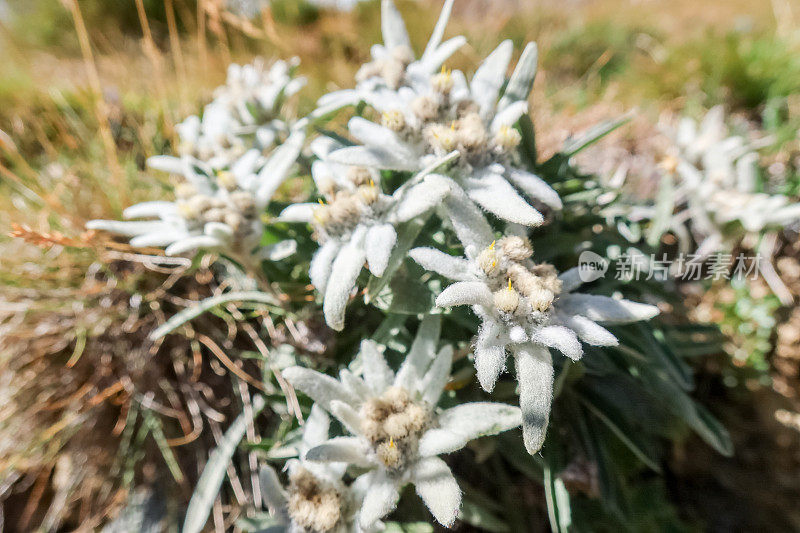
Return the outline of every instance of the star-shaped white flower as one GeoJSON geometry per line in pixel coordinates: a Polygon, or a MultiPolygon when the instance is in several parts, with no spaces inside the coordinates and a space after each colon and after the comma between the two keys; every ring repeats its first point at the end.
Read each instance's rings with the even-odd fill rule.
{"type": "MultiPolygon", "coordinates": [[[[389,196],[381,191],[379,175],[375,170],[332,163],[328,159],[330,152],[341,145],[332,139],[321,137],[312,142],[312,149],[319,158],[312,166],[312,175],[318,191],[325,200],[318,203],[301,203],[288,206],[278,218],[283,221],[310,223],[315,231],[314,235],[320,246],[312,258],[310,269],[311,282],[324,297],[323,309],[328,326],[340,331],[344,326],[345,308],[365,261],[370,272],[379,277],[383,275],[397,239],[396,226],[420,215],[441,203],[450,190],[449,180],[430,173],[433,167],[420,172],[389,196]]],[[[433,166],[435,167],[448,159],[444,158],[433,166]]]]}
{"type": "MultiPolygon", "coordinates": [[[[758,168],[759,156],[755,150],[758,142],[753,143],[739,135],[731,135],[726,125],[723,106],[711,108],[699,125],[689,117],[682,118],[676,127],[664,126],[665,133],[672,139],[673,145],[660,166],[665,180],[676,179],[675,189],[666,200],[672,203],[665,208],[673,208],[674,212],[664,226],[675,233],[683,250],[688,251],[692,244],[690,234],[697,244],[696,255],[703,258],[720,251],[730,251],[746,234],[756,234],[772,229],[779,229],[800,219],[800,203],[794,203],[785,195],[758,192],[758,168]]],[[[665,206],[631,206],[628,213],[632,220],[654,220],[665,206]]],[[[609,211],[612,215],[621,210],[613,205],[609,211]]]]}
{"type": "Polygon", "coordinates": [[[364,497],[352,486],[348,486],[341,480],[347,465],[342,463],[320,463],[306,460],[307,451],[327,441],[330,423],[328,415],[319,406],[314,406],[303,427],[303,433],[298,452],[298,458],[287,461],[286,468],[289,482],[285,488],[276,472],[269,464],[262,467],[259,474],[260,485],[264,504],[276,520],[268,530],[275,533],[366,533],[370,530],[359,527],[358,518],[359,503],[364,497]]]}
{"type": "MultiPolygon", "coordinates": [[[[177,158],[162,156],[149,160],[158,168],[181,176],[184,180],[175,189],[176,201],[149,201],[131,206],[122,213],[126,219],[146,218],[151,220],[92,220],[86,224],[89,229],[104,230],[131,238],[130,245],[137,247],[166,247],[166,255],[175,255],[200,249],[217,250],[242,256],[251,254],[259,242],[263,231],[263,225],[260,217],[275,191],[288,175],[298,156],[305,140],[305,122],[300,122],[288,139],[272,153],[266,162],[260,164],[261,152],[253,148],[231,165],[230,170],[216,170],[191,157],[177,158]]],[[[258,258],[275,260],[293,253],[295,242],[285,241],[275,245],[259,249],[256,254],[258,258]]]]}
{"type": "Polygon", "coordinates": [[[336,91],[325,95],[319,99],[314,115],[322,116],[349,105],[354,105],[362,101],[370,102],[377,90],[384,89],[395,90],[402,87],[427,85],[431,77],[451,55],[467,42],[463,36],[454,37],[443,42],[444,32],[452,10],[454,0],[446,0],[428,43],[420,59],[415,59],[405,24],[392,0],[382,0],[382,24],[383,44],[375,44],[371,49],[372,60],[361,67],[356,76],[358,82],[356,88],[336,91]]]}
{"type": "Polygon", "coordinates": [[[249,65],[229,65],[226,84],[216,89],[213,100],[203,110],[202,116],[191,115],[176,127],[181,141],[179,152],[181,156],[191,156],[204,162],[216,170],[225,169],[251,148],[262,150],[269,149],[275,142],[288,135],[290,129],[281,113],[283,104],[289,97],[297,93],[306,83],[305,78],[293,76],[299,61],[296,57],[289,61],[276,61],[269,67],[259,58],[249,65]]]}
{"type": "Polygon", "coordinates": [[[416,171],[427,166],[432,159],[455,150],[460,156],[448,173],[474,203],[502,220],[532,226],[542,224],[543,216],[530,202],[535,201],[554,210],[561,210],[562,204],[557,193],[542,179],[521,167],[519,149],[522,135],[513,127],[528,110],[527,100],[536,72],[537,51],[535,43],[529,43],[507,84],[505,76],[513,51],[512,41],[505,41],[485,59],[469,83],[460,71],[443,71],[412,87],[402,87],[396,90],[384,87],[375,89],[367,101],[380,115],[380,124],[358,117],[350,119],[349,132],[362,145],[344,148],[331,154],[331,160],[344,164],[358,165],[384,170],[416,171]]]}
{"type": "Polygon", "coordinates": [[[422,323],[403,364],[396,374],[391,370],[376,344],[368,340],[362,341],[359,359],[361,367],[360,376],[343,369],[338,380],[306,368],[294,367],[285,370],[284,375],[289,382],[337,418],[352,436],[336,437],[309,450],[306,456],[309,461],[344,463],[369,470],[353,483],[363,487],[364,498],[359,515],[361,527],[369,527],[394,509],[400,496],[400,489],[410,482],[439,523],[449,527],[457,517],[462,494],[447,464],[436,456],[463,448],[468,441],[486,435],[493,435],[518,426],[521,422],[521,412],[516,407],[498,403],[464,403],[450,409],[438,410],[436,406],[449,378],[453,353],[449,345],[437,351],[441,324],[438,316],[428,316],[422,323]]]}
{"type": "Polygon", "coordinates": [[[520,403],[523,414],[523,433],[527,450],[532,454],[536,453],[544,442],[552,398],[553,366],[549,348],[554,348],[573,360],[579,360],[583,353],[581,341],[598,346],[613,346],[619,343],[613,334],[597,323],[618,324],[650,319],[658,313],[657,307],[604,296],[574,293],[582,283],[578,267],[559,275],[551,265],[534,263],[531,258],[534,251],[526,237],[510,235],[494,242],[488,223],[477,213],[470,213],[468,203],[460,211],[454,208],[452,199],[448,209],[453,213],[453,225],[465,246],[466,257],[455,257],[432,248],[415,248],[408,254],[423,267],[455,281],[436,298],[437,307],[469,305],[482,321],[474,349],[475,365],[479,382],[486,391],[491,391],[504,368],[508,351],[514,356],[520,392],[520,403]]]}

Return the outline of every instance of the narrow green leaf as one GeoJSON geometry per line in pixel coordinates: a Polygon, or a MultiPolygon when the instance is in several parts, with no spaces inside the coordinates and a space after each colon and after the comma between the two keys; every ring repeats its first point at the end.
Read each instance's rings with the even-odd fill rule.
{"type": "Polygon", "coordinates": [[[550,465],[545,462],[543,466],[544,470],[544,482],[545,494],[551,530],[555,533],[568,533],[572,520],[569,494],[564,485],[563,481],[558,477],[553,475],[550,465]]]}
{"type": "Polygon", "coordinates": [[[463,521],[471,525],[492,533],[505,533],[511,530],[507,523],[495,515],[489,510],[471,499],[465,498],[462,502],[459,518],[463,521]]]}
{"type": "Polygon", "coordinates": [[[647,244],[653,247],[657,246],[665,232],[669,230],[675,205],[675,191],[672,176],[668,174],[664,174],[661,179],[659,190],[656,200],[656,206],[655,215],[646,233],[647,244]]]}
{"type": "MultiPolygon", "coordinates": [[[[187,533],[200,533],[205,525],[226,474],[227,467],[237,447],[245,434],[248,421],[243,412],[231,425],[225,433],[219,445],[211,454],[202,472],[188,506],[182,532],[187,533]]],[[[263,408],[265,404],[264,398],[256,395],[253,400],[253,415],[258,414],[263,408]]]]}
{"type": "Polygon", "coordinates": [[[219,305],[234,301],[239,301],[256,302],[273,305],[278,305],[276,298],[269,294],[257,291],[250,291],[242,292],[236,291],[205,299],[195,305],[176,314],[155,330],[149,336],[150,340],[156,340],[168,334],[180,326],[219,305]]]}
{"type": "Polygon", "coordinates": [[[582,135],[576,138],[568,140],[562,149],[562,153],[568,156],[572,156],[599,140],[628,122],[631,118],[627,115],[617,119],[604,121],[591,128],[582,135]]]}

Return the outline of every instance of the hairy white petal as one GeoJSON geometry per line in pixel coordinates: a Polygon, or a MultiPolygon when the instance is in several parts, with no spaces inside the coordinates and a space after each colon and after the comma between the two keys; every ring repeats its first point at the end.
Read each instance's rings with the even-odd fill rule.
{"type": "Polygon", "coordinates": [[[388,365],[377,344],[371,340],[364,340],[361,342],[360,355],[363,367],[364,382],[372,389],[374,394],[381,394],[394,380],[394,373],[388,365]]]}
{"type": "Polygon", "coordinates": [[[532,89],[537,69],[538,53],[537,44],[529,41],[522,53],[515,69],[510,78],[498,107],[502,109],[516,101],[527,100],[532,89]]]}
{"type": "Polygon", "coordinates": [[[511,127],[518,121],[520,117],[528,112],[528,107],[527,100],[523,100],[514,102],[506,107],[501,111],[496,114],[491,123],[490,130],[495,133],[502,127],[511,127]]]}
{"type": "Polygon", "coordinates": [[[403,158],[411,156],[405,145],[400,140],[395,132],[385,127],[360,117],[353,117],[348,123],[348,128],[352,136],[365,145],[382,149],[392,153],[399,158],[403,158]]]}
{"type": "Polygon", "coordinates": [[[362,401],[371,397],[372,393],[366,383],[359,377],[354,374],[347,368],[344,368],[339,371],[339,376],[341,383],[362,401]]]}
{"type": "Polygon", "coordinates": [[[425,247],[415,248],[409,251],[409,256],[421,266],[427,270],[435,272],[450,279],[458,281],[464,281],[473,278],[469,271],[469,265],[468,261],[460,257],[452,256],[433,248],[425,247]]]}
{"type": "Polygon", "coordinates": [[[586,316],[589,320],[614,324],[625,323],[651,319],[659,313],[658,308],[654,306],[623,300],[614,299],[606,296],[573,293],[564,295],[556,302],[557,309],[567,315],[579,315],[586,316]]]}
{"type": "Polygon", "coordinates": [[[165,155],[158,155],[147,158],[146,164],[149,168],[173,174],[184,174],[185,165],[182,159],[178,157],[165,155]]]}
{"type": "Polygon", "coordinates": [[[494,239],[494,234],[489,224],[481,211],[459,186],[452,184],[450,195],[445,199],[444,204],[448,217],[459,239],[464,246],[473,246],[478,249],[482,249],[488,246],[494,239]]]}
{"type": "Polygon", "coordinates": [[[206,235],[199,235],[197,236],[191,236],[176,242],[168,246],[165,250],[165,254],[169,256],[176,255],[183,253],[200,249],[212,249],[224,246],[226,244],[217,237],[206,235]]]}
{"type": "Polygon", "coordinates": [[[441,330],[441,315],[426,315],[421,322],[414,340],[404,361],[396,375],[394,385],[410,390],[419,382],[426,373],[435,356],[441,330]]]}
{"type": "Polygon", "coordinates": [[[305,421],[303,428],[303,433],[302,442],[306,450],[323,442],[328,440],[329,429],[330,425],[330,418],[320,405],[315,404],[312,407],[309,415],[305,421]]]}
{"type": "Polygon", "coordinates": [[[331,400],[331,414],[337,418],[350,433],[356,435],[360,434],[361,420],[359,413],[351,405],[335,400],[331,400]]]}
{"type": "Polygon", "coordinates": [[[404,222],[416,217],[441,204],[443,200],[450,192],[449,180],[437,179],[439,176],[429,176],[422,182],[409,188],[399,200],[394,215],[396,220],[400,222],[404,222]]]}
{"type": "Polygon", "coordinates": [[[461,491],[452,473],[446,463],[437,457],[427,457],[419,460],[414,466],[411,476],[417,493],[439,523],[447,527],[451,527],[457,516],[461,503],[461,491]]]}
{"type": "Polygon", "coordinates": [[[276,472],[270,465],[264,465],[260,468],[259,475],[259,483],[261,490],[263,504],[273,514],[282,513],[287,503],[287,495],[281,484],[276,472]]]}
{"type": "Polygon", "coordinates": [[[323,310],[327,324],[334,330],[341,331],[344,326],[344,318],[346,305],[348,301],[350,293],[355,286],[357,278],[363,266],[366,256],[359,235],[354,235],[350,242],[340,250],[333,263],[325,292],[323,310]]]}
{"type": "Polygon", "coordinates": [[[461,433],[454,432],[448,429],[435,428],[427,431],[421,436],[419,443],[418,452],[421,457],[429,457],[442,454],[451,453],[463,448],[468,441],[461,433]]]}
{"type": "Polygon", "coordinates": [[[543,221],[543,216],[524,199],[516,191],[503,176],[489,172],[484,172],[479,178],[467,178],[462,180],[467,195],[476,203],[499,218],[504,220],[529,226],[539,226],[543,221]]]}
{"type": "Polygon", "coordinates": [[[506,78],[506,73],[513,51],[513,44],[511,40],[506,40],[501,43],[482,63],[475,73],[470,84],[473,98],[479,105],[483,116],[487,116],[496,105],[500,90],[506,78]]]}
{"type": "Polygon", "coordinates": [[[583,350],[575,332],[563,326],[554,325],[550,325],[538,329],[532,336],[532,341],[558,350],[571,359],[578,360],[583,356],[583,350]]]}
{"type": "Polygon", "coordinates": [[[272,261],[279,261],[293,255],[297,249],[297,242],[291,239],[287,239],[270,245],[263,246],[258,250],[257,257],[260,259],[264,259],[272,261]]]}
{"type": "Polygon", "coordinates": [[[424,75],[430,75],[439,69],[444,63],[448,59],[459,49],[466,44],[467,40],[464,36],[456,36],[444,42],[432,53],[426,57],[425,56],[416,64],[411,64],[408,69],[411,74],[420,72],[424,75]]]}
{"type": "Polygon", "coordinates": [[[226,241],[232,238],[234,234],[234,231],[232,227],[224,223],[218,222],[208,222],[203,226],[203,231],[206,235],[218,238],[219,240],[226,241]]]}
{"type": "Polygon", "coordinates": [[[523,345],[514,345],[512,350],[515,356],[516,372],[520,390],[520,404],[523,420],[523,437],[526,449],[532,455],[540,450],[545,439],[552,401],[553,393],[553,369],[551,356],[549,350],[544,347],[528,343],[523,345]]]}
{"type": "Polygon", "coordinates": [[[330,411],[330,405],[332,400],[337,400],[352,405],[358,405],[359,400],[338,381],[334,378],[307,368],[295,366],[282,370],[283,377],[295,388],[305,394],[325,409],[330,411]]]}
{"type": "Polygon", "coordinates": [[[309,450],[306,454],[306,459],[310,461],[325,462],[340,462],[365,467],[373,464],[366,455],[362,439],[358,437],[336,437],[325,442],[309,450]]]}
{"type": "Polygon", "coordinates": [[[397,235],[394,228],[391,224],[383,224],[372,226],[368,231],[365,238],[365,251],[369,269],[371,273],[378,277],[382,276],[387,266],[391,252],[395,245],[397,240],[397,235]]]}
{"type": "Polygon", "coordinates": [[[514,168],[510,168],[507,173],[509,180],[531,198],[539,201],[551,208],[557,210],[562,209],[563,205],[558,193],[543,180],[537,176],[524,170],[514,168]]]}
{"type": "Polygon", "coordinates": [[[173,232],[162,232],[139,235],[130,239],[129,244],[133,247],[161,247],[170,245],[172,243],[187,237],[187,232],[173,232]]]}
{"type": "Polygon", "coordinates": [[[173,225],[162,221],[125,221],[103,220],[92,220],[86,223],[87,229],[94,230],[102,230],[117,234],[124,236],[134,236],[144,234],[173,231],[175,229],[173,225]]]}
{"type": "Polygon", "coordinates": [[[565,293],[570,292],[580,287],[584,282],[581,278],[581,267],[573,267],[557,276],[562,283],[562,292],[565,293]]]}
{"type": "Polygon", "coordinates": [[[340,149],[330,154],[330,160],[337,163],[354,166],[362,166],[372,168],[387,170],[414,171],[418,169],[417,158],[410,158],[402,159],[390,151],[380,148],[372,146],[353,146],[340,149]]]}
{"type": "Polygon", "coordinates": [[[400,495],[398,489],[397,482],[389,477],[385,470],[381,469],[377,469],[367,474],[369,477],[366,490],[359,515],[359,522],[362,528],[368,528],[395,509],[400,495]]]}
{"type": "Polygon", "coordinates": [[[175,214],[177,210],[175,203],[167,201],[149,201],[133,205],[125,209],[122,214],[123,218],[130,219],[134,218],[157,217],[162,217],[165,215],[175,214]]]}
{"type": "Polygon", "coordinates": [[[286,222],[291,222],[308,223],[312,221],[315,209],[319,208],[319,204],[309,203],[300,203],[287,206],[280,214],[277,221],[286,222]]]}
{"type": "Polygon", "coordinates": [[[270,201],[274,193],[285,179],[300,153],[306,139],[305,122],[298,122],[290,135],[285,142],[275,149],[263,168],[258,172],[257,187],[255,194],[258,205],[264,206],[270,201]]]}
{"type": "Polygon", "coordinates": [[[421,57],[422,61],[428,60],[433,53],[434,55],[441,42],[452,11],[454,0],[446,0],[441,11],[425,49],[421,57]]]}
{"type": "Polygon", "coordinates": [[[341,246],[339,242],[334,240],[327,240],[319,249],[314,252],[310,265],[309,272],[311,283],[320,293],[324,294],[331,271],[333,263],[337,256],[341,246]]]}
{"type": "Polygon", "coordinates": [[[477,281],[465,281],[453,283],[443,290],[436,299],[436,305],[439,307],[448,307],[458,305],[479,305],[488,308],[493,307],[493,296],[491,291],[485,283],[477,281]]]}
{"type": "Polygon", "coordinates": [[[432,405],[436,405],[449,379],[452,364],[453,348],[451,345],[447,345],[439,351],[422,380],[417,385],[418,389],[422,394],[423,400],[432,405]]]}
{"type": "Polygon", "coordinates": [[[581,340],[591,345],[600,346],[615,346],[619,344],[618,339],[609,331],[588,318],[579,315],[577,316],[559,316],[558,319],[567,327],[574,331],[581,340]]]}
{"type": "Polygon", "coordinates": [[[444,411],[440,414],[438,419],[440,428],[463,436],[466,442],[480,437],[497,434],[519,426],[522,422],[522,416],[520,408],[502,403],[480,402],[471,402],[462,404],[444,411]]]}
{"type": "Polygon", "coordinates": [[[492,321],[484,321],[479,332],[478,338],[474,349],[475,361],[475,366],[479,383],[484,390],[488,392],[492,391],[497,380],[504,368],[506,358],[505,343],[501,336],[501,331],[499,325],[492,321]]]}
{"type": "Polygon", "coordinates": [[[411,50],[411,43],[403,20],[392,0],[382,0],[381,8],[382,12],[381,26],[384,44],[390,50],[399,47],[405,47],[411,50]]]}

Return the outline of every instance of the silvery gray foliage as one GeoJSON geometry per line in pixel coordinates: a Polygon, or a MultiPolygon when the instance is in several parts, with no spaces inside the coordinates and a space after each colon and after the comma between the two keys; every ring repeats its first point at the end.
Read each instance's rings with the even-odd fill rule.
{"type": "MultiPolygon", "coordinates": [[[[157,167],[180,176],[182,180],[175,188],[176,199],[172,201],[149,201],[134,205],[122,211],[125,219],[148,219],[119,221],[109,220],[92,220],[86,224],[89,229],[104,230],[131,238],[129,243],[135,247],[166,247],[166,255],[175,255],[200,249],[222,251],[240,257],[250,257],[260,240],[263,230],[262,213],[277,189],[289,174],[305,142],[305,121],[300,121],[283,144],[273,151],[264,163],[260,163],[262,152],[254,147],[233,163],[228,170],[216,170],[203,162],[188,156],[180,158],[161,156],[150,159],[157,167]]],[[[271,246],[259,248],[255,253],[258,258],[277,260],[294,252],[294,241],[285,241],[271,246]]]]}
{"type": "Polygon", "coordinates": [[[282,111],[285,100],[297,93],[306,83],[306,78],[293,76],[299,62],[298,57],[287,61],[277,60],[269,66],[259,57],[250,64],[244,65],[233,64],[229,66],[226,84],[217,88],[214,93],[214,99],[205,107],[201,116],[191,115],[176,127],[181,141],[178,151],[180,156],[191,156],[204,162],[215,170],[227,168],[252,148],[267,150],[288,135],[290,128],[282,111]]]}
{"type": "Polygon", "coordinates": [[[463,195],[450,200],[446,205],[455,229],[465,248],[466,257],[455,257],[433,248],[411,249],[410,256],[423,267],[454,281],[437,296],[436,305],[443,308],[467,304],[482,321],[474,347],[474,361],[479,382],[485,391],[491,391],[504,368],[508,352],[514,356],[523,418],[523,434],[526,448],[532,455],[540,449],[545,439],[553,392],[553,367],[550,348],[554,348],[572,360],[579,360],[583,354],[582,342],[597,346],[616,346],[619,340],[600,324],[619,324],[651,319],[659,310],[653,306],[605,296],[575,293],[583,282],[578,267],[559,274],[550,264],[534,264],[532,244],[525,236],[509,234],[496,241],[487,221],[463,195]]]}
{"type": "Polygon", "coordinates": [[[461,449],[471,440],[482,436],[493,435],[519,426],[522,420],[520,410],[510,405],[484,402],[466,403],[441,411],[436,406],[449,379],[453,355],[451,345],[438,349],[441,326],[440,317],[431,314],[422,321],[415,339],[398,372],[392,371],[381,352],[381,346],[370,340],[363,340],[357,361],[361,364],[358,373],[343,368],[337,379],[304,367],[294,367],[284,370],[284,377],[296,388],[310,397],[320,406],[339,420],[350,436],[335,437],[308,450],[305,460],[325,464],[345,464],[367,470],[352,483],[363,496],[359,513],[359,526],[366,528],[373,527],[397,505],[402,487],[411,483],[439,524],[450,526],[455,521],[461,504],[461,491],[448,465],[437,456],[461,449]]]}
{"type": "MultiPolygon", "coordinates": [[[[762,234],[770,229],[779,229],[800,219],[800,204],[792,203],[788,197],[778,194],[769,194],[758,191],[758,169],[759,157],[754,144],[744,137],[730,133],[722,105],[711,109],[699,124],[689,117],[683,117],[676,126],[668,125],[663,128],[672,141],[672,147],[661,165],[663,180],[667,181],[666,193],[659,199],[664,205],[629,207],[627,214],[631,220],[655,220],[660,212],[671,215],[663,228],[675,233],[684,250],[688,250],[692,236],[697,244],[697,255],[704,257],[718,251],[728,251],[745,236],[762,234]]],[[[612,214],[620,211],[619,207],[611,207],[612,214]]]]}
{"type": "Polygon", "coordinates": [[[335,91],[320,98],[313,116],[323,116],[349,105],[354,105],[362,101],[371,103],[373,96],[382,89],[396,90],[402,87],[427,87],[431,79],[449,57],[465,44],[466,40],[462,35],[443,41],[445,29],[450,17],[454,0],[446,0],[431,36],[421,57],[416,59],[410,43],[410,39],[403,20],[392,0],[382,0],[382,24],[383,44],[375,44],[371,49],[371,61],[361,67],[356,76],[357,84],[355,88],[335,91]]]}
{"type": "Polygon", "coordinates": [[[440,204],[450,191],[449,180],[430,172],[448,160],[447,156],[433,163],[432,167],[424,169],[390,195],[382,192],[379,173],[373,169],[336,163],[329,160],[330,153],[342,147],[337,141],[326,137],[319,137],[312,142],[312,150],[318,159],[312,164],[312,175],[317,190],[322,197],[318,203],[300,203],[289,206],[281,214],[278,221],[310,223],[319,246],[312,259],[309,272],[312,284],[323,297],[323,308],[326,321],[332,329],[341,330],[344,326],[345,308],[365,261],[370,272],[379,277],[383,275],[397,240],[396,226],[419,216],[440,204]]]}

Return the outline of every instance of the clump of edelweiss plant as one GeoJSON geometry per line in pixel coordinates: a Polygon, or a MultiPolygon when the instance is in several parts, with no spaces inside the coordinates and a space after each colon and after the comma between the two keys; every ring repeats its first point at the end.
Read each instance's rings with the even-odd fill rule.
{"type": "Polygon", "coordinates": [[[359,514],[361,527],[370,527],[394,509],[404,485],[413,484],[417,492],[439,523],[450,527],[456,518],[461,502],[461,491],[447,464],[436,456],[458,450],[477,437],[496,434],[518,426],[521,422],[520,410],[515,407],[497,403],[466,403],[440,411],[436,406],[449,379],[453,353],[452,347],[446,346],[437,351],[441,326],[439,316],[429,316],[422,323],[404,362],[395,375],[373,341],[362,341],[359,357],[360,377],[345,369],[341,371],[339,380],[306,368],[295,367],[284,370],[284,375],[292,384],[337,418],[352,436],[336,437],[309,450],[306,456],[307,460],[333,464],[344,463],[369,470],[354,481],[364,495],[359,514]]]}
{"type": "Polygon", "coordinates": [[[730,133],[726,125],[723,106],[717,106],[709,111],[699,124],[690,118],[683,117],[675,127],[664,127],[673,145],[661,165],[665,180],[675,180],[674,193],[665,196],[666,206],[637,206],[631,210],[630,217],[635,220],[653,220],[659,211],[669,209],[674,212],[664,228],[675,233],[684,250],[691,248],[690,235],[697,244],[696,253],[702,258],[719,251],[729,251],[745,237],[762,235],[765,231],[781,228],[800,219],[800,204],[794,203],[784,195],[760,192],[758,183],[759,157],[756,151],[757,145],[742,136],[730,133]]]}
{"type": "Polygon", "coordinates": [[[479,213],[469,213],[469,205],[465,203],[462,216],[455,210],[456,227],[464,245],[466,257],[454,257],[433,248],[417,248],[410,251],[411,257],[423,267],[455,281],[440,293],[436,300],[437,306],[469,305],[482,321],[474,349],[475,365],[479,382],[485,391],[491,391],[504,368],[508,351],[514,356],[523,415],[523,434],[527,450],[532,454],[541,449],[546,433],[553,392],[553,366],[549,348],[554,348],[573,360],[579,360],[583,353],[581,341],[598,346],[615,346],[618,342],[615,336],[597,323],[618,324],[650,319],[658,313],[657,307],[604,296],[573,293],[582,283],[581,270],[574,268],[559,275],[553,266],[545,263],[536,264],[532,259],[533,248],[527,237],[509,234],[496,241],[488,224],[479,213]]]}
{"type": "MultiPolygon", "coordinates": [[[[248,261],[259,243],[263,230],[262,215],[273,194],[288,175],[303,145],[305,137],[304,127],[299,127],[281,146],[274,151],[261,168],[257,167],[258,151],[252,150],[233,164],[230,170],[216,170],[198,161],[175,159],[175,170],[180,170],[181,181],[175,186],[175,201],[147,201],[127,208],[122,215],[129,219],[147,218],[151,220],[130,220],[126,221],[94,220],[87,223],[88,229],[103,230],[130,237],[130,245],[137,247],[166,247],[166,255],[175,255],[200,249],[220,251],[248,261]]],[[[293,252],[293,242],[283,242],[256,250],[256,257],[277,259],[293,252]]]]}
{"type": "Polygon", "coordinates": [[[266,150],[285,139],[291,131],[282,108],[286,100],[298,92],[306,83],[305,78],[293,76],[299,62],[296,57],[289,61],[275,61],[269,66],[260,58],[247,65],[232,64],[229,68],[226,84],[216,89],[213,101],[206,105],[201,116],[191,115],[176,127],[181,141],[178,150],[180,156],[187,156],[203,161],[215,169],[226,168],[252,148],[266,150]]]}
{"type": "Polygon", "coordinates": [[[450,183],[436,175],[429,175],[427,170],[420,172],[391,195],[382,192],[378,171],[364,167],[343,165],[328,161],[331,151],[340,146],[332,139],[321,137],[312,142],[312,148],[319,158],[312,166],[312,176],[321,197],[318,203],[303,203],[291,205],[284,210],[278,220],[311,224],[319,247],[312,258],[309,271],[312,284],[324,297],[324,312],[327,323],[334,329],[341,330],[344,326],[345,307],[365,261],[371,273],[379,277],[383,275],[397,239],[395,226],[419,216],[440,203],[450,190],[450,183]]]}

